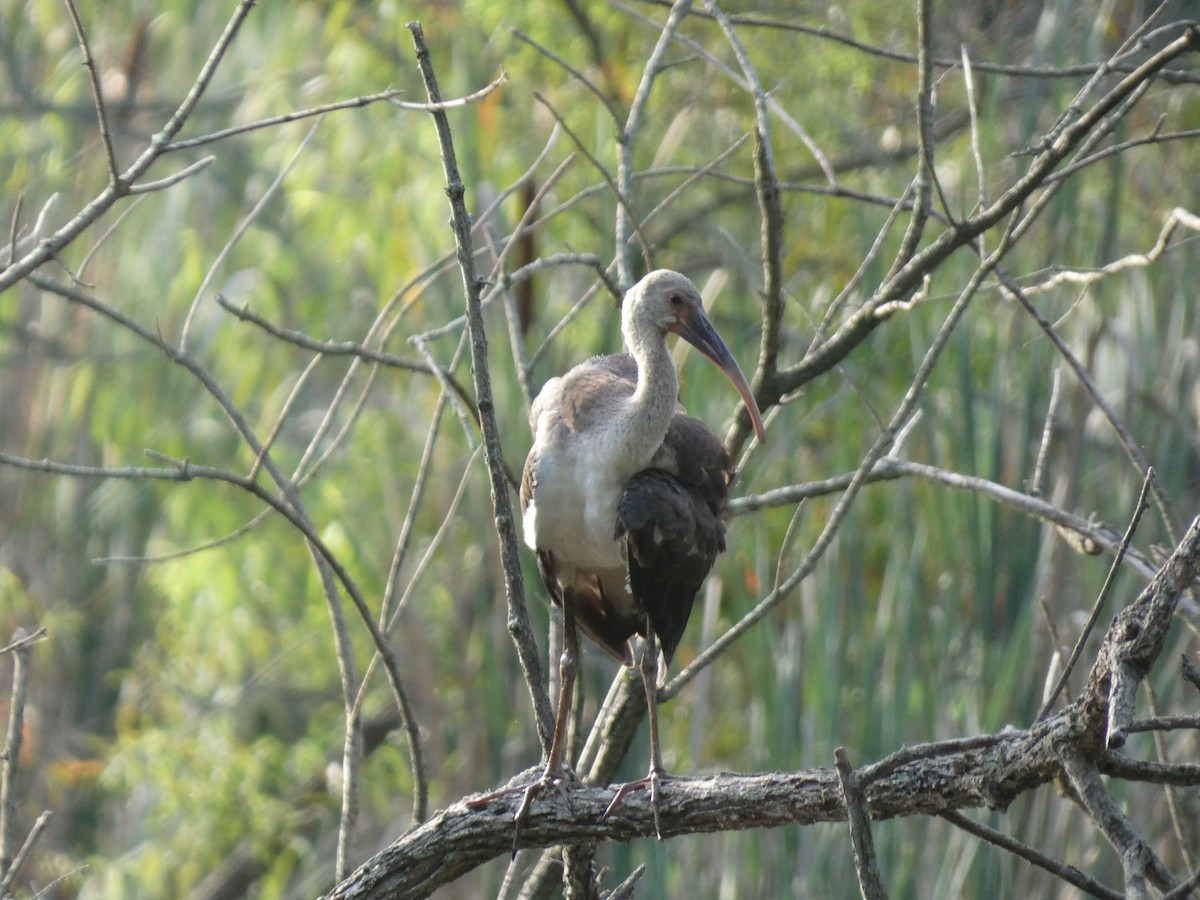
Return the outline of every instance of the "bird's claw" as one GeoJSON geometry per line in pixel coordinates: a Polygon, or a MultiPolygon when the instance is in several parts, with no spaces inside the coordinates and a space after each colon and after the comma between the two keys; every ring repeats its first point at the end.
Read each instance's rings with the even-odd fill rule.
{"type": "Polygon", "coordinates": [[[517,785],[504,787],[468,801],[468,806],[472,808],[480,808],[502,797],[520,792],[522,796],[514,816],[514,833],[512,849],[512,856],[516,855],[522,831],[531,811],[532,804],[537,795],[552,787],[556,789],[566,805],[571,808],[570,796],[565,785],[574,777],[564,768],[553,770],[547,768],[538,779],[524,786],[517,785]]]}
{"type": "Polygon", "coordinates": [[[655,833],[659,841],[663,840],[660,812],[660,791],[662,784],[675,778],[660,768],[652,768],[645,777],[621,785],[601,817],[601,821],[605,820],[616,810],[627,794],[639,789],[650,788],[650,802],[654,821],[655,833]]]}

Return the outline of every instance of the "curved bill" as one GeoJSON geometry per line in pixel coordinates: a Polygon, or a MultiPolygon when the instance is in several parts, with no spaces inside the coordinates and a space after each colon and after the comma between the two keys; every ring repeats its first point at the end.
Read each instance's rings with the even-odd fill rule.
{"type": "Polygon", "coordinates": [[[707,356],[726,376],[738,392],[748,410],[759,443],[765,443],[765,429],[757,403],[748,382],[730,351],[701,307],[694,307],[669,326],[669,330],[679,335],[707,356]]]}

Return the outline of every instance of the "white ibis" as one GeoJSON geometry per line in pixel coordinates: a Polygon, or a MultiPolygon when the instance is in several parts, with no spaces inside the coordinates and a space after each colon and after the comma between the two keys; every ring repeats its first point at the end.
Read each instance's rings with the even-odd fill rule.
{"type": "Polygon", "coordinates": [[[651,762],[648,777],[621,788],[606,816],[630,788],[649,786],[659,838],[658,793],[664,774],[658,737],[656,699],[659,646],[668,665],[685,628],[697,592],[726,543],[721,513],[734,468],[723,443],[700,421],[685,415],[678,401],[678,375],[666,344],[667,332],[675,332],[701,351],[725,373],[746,404],[760,442],[766,436],[755,398],[736,361],[706,315],[698,291],[689,279],[671,270],[657,270],[644,277],[624,296],[621,327],[629,354],[595,357],[548,381],[532,405],[530,419],[534,440],[524,470],[521,488],[525,542],[536,552],[539,570],[553,602],[563,609],[564,635],[555,733],[542,779],[529,788],[517,815],[519,828],[533,792],[564,777],[563,744],[576,670],[577,627],[624,665],[634,665],[630,641],[635,634],[645,638],[641,664],[650,726],[651,762]]]}

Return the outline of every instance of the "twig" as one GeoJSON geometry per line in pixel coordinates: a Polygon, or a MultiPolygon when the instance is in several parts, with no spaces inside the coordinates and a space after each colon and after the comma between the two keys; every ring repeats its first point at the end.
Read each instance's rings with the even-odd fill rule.
{"type": "Polygon", "coordinates": [[[130,187],[128,191],[129,195],[140,195],[160,191],[174,186],[205,169],[216,160],[216,156],[210,155],[200,159],[178,171],[172,174],[153,181],[139,183],[130,187]]]}
{"type": "Polygon", "coordinates": [[[1200,216],[1180,207],[1175,207],[1167,216],[1153,246],[1145,252],[1128,254],[1103,266],[1087,270],[1069,269],[1056,272],[1046,279],[1021,288],[1029,296],[1049,291],[1063,284],[1092,285],[1111,275],[1127,270],[1147,267],[1160,259],[1169,248],[1169,242],[1175,231],[1181,226],[1200,233],[1200,216]]]}
{"type": "MultiPolygon", "coordinates": [[[[429,475],[433,466],[433,455],[441,429],[441,422],[447,398],[443,391],[436,400],[411,491],[407,510],[397,538],[384,589],[379,618],[379,626],[386,631],[389,626],[389,617],[392,609],[397,608],[396,601],[400,571],[405,561],[412,532],[424,497],[429,475]]],[[[465,483],[468,469],[464,469],[460,484],[465,483]]]]}
{"type": "Polygon", "coordinates": [[[812,355],[825,339],[829,328],[838,312],[857,288],[873,265],[883,249],[885,240],[903,210],[912,208],[911,195],[916,186],[914,181],[909,184],[903,195],[891,202],[888,216],[876,235],[870,247],[854,273],[841,289],[836,297],[831,301],[814,333],[813,338],[805,354],[805,359],[812,355]]]}
{"type": "MultiPolygon", "coordinates": [[[[544,270],[561,266],[582,265],[597,272],[599,279],[619,303],[622,293],[605,271],[596,254],[580,253],[560,253],[539,258],[507,274],[504,279],[481,297],[481,306],[485,308],[497,297],[502,296],[503,286],[511,286],[544,270]]],[[[466,324],[467,318],[465,314],[456,317],[441,325],[409,337],[409,342],[429,341],[460,332],[466,324]]],[[[530,226],[530,230],[535,229],[546,220],[542,219],[530,226]]]]}
{"type": "Polygon", "coordinates": [[[565,328],[569,326],[595,297],[599,290],[600,284],[596,283],[591,286],[571,307],[549,331],[542,342],[529,357],[528,365],[531,371],[548,350],[555,339],[565,328]]]}
{"type": "Polygon", "coordinates": [[[388,100],[402,93],[401,89],[389,89],[384,91],[326,104],[302,110],[294,110],[278,115],[256,120],[192,138],[172,141],[163,146],[163,152],[168,153],[202,146],[256,130],[273,127],[340,110],[360,108],[382,101],[388,100]]]}
{"type": "Polygon", "coordinates": [[[958,811],[947,811],[939,814],[942,818],[961,829],[1014,854],[1049,872],[1077,888],[1103,900],[1123,900],[1123,895],[1096,881],[1072,866],[1062,864],[1032,847],[982,823],[977,822],[958,811]]]}
{"type": "Polygon", "coordinates": [[[934,177],[934,145],[931,134],[933,111],[932,22],[932,0],[919,0],[917,7],[918,72],[917,113],[917,171],[915,177],[914,203],[911,217],[888,275],[890,279],[903,266],[911,261],[919,245],[929,218],[934,177]]]}
{"type": "Polygon", "coordinates": [[[1062,383],[1061,368],[1056,367],[1053,372],[1051,393],[1048,404],[1040,443],[1033,471],[1028,484],[1028,491],[1031,496],[1037,497],[1041,495],[1049,449],[1053,437],[1054,423],[1061,397],[1061,387],[1062,383]]]}
{"type": "Polygon", "coordinates": [[[248,478],[252,479],[256,478],[267,455],[270,451],[282,430],[293,405],[299,397],[309,379],[316,370],[322,360],[322,356],[318,354],[311,358],[294,382],[277,415],[271,428],[262,440],[262,445],[254,460],[247,474],[248,478]]]}
{"type": "Polygon", "coordinates": [[[298,145],[290,158],[252,207],[234,229],[208,268],[197,290],[183,322],[179,339],[180,352],[187,352],[192,327],[199,307],[220,266],[249,227],[254,222],[297,163],[315,134],[318,123],[313,124],[298,145]]]}
{"type": "Polygon", "coordinates": [[[643,877],[646,871],[646,866],[642,864],[638,866],[608,895],[607,900],[634,900],[637,882],[643,877]]]}
{"type": "MultiPolygon", "coordinates": [[[[431,112],[437,132],[446,180],[457,254],[466,300],[474,382],[484,436],[485,458],[489,472],[496,527],[504,572],[509,615],[508,628],[516,646],[533,706],[538,733],[544,753],[549,751],[553,719],[540,659],[527,612],[514,515],[509,494],[498,427],[495,419],[487,356],[487,338],[480,307],[481,282],[475,271],[470,219],[464,203],[465,188],[458,171],[452,136],[447,117],[443,111],[435,110],[431,112]]],[[[420,24],[414,20],[407,25],[412,35],[417,59],[430,101],[436,103],[440,100],[439,88],[420,24]]]]}
{"type": "Polygon", "coordinates": [[[1097,767],[1103,774],[1132,781],[1163,785],[1170,787],[1194,787],[1200,784],[1200,763],[1167,763],[1143,760],[1137,760],[1113,751],[1103,751],[1097,758],[1097,767]]]}
{"type": "Polygon", "coordinates": [[[45,626],[37,628],[33,633],[25,633],[23,629],[18,629],[9,644],[0,648],[0,656],[19,651],[23,651],[47,637],[48,631],[45,626]]]}
{"type": "Polygon", "coordinates": [[[85,253],[78,266],[78,270],[81,274],[85,272],[94,256],[106,242],[116,231],[126,218],[141,204],[143,197],[137,197],[120,212],[112,223],[106,228],[85,253]]]}
{"type": "MultiPolygon", "coordinates": [[[[450,382],[443,378],[442,373],[446,371],[436,359],[424,340],[414,337],[409,340],[425,358],[430,369],[442,384],[443,391],[450,401],[453,409],[462,426],[463,432],[472,451],[477,445],[477,441],[470,424],[472,412],[478,415],[478,409],[473,405],[469,407],[462,402],[452,389],[450,382]]],[[[478,420],[482,423],[482,417],[478,420]]]]}
{"type": "Polygon", "coordinates": [[[12,890],[16,882],[18,875],[42,836],[52,816],[51,811],[43,811],[35,821],[22,844],[6,870],[0,864],[0,897],[8,898],[12,896],[12,890]]]}
{"type": "Polygon", "coordinates": [[[38,240],[35,246],[19,260],[14,261],[0,273],[0,294],[55,257],[116,203],[122,199],[161,155],[166,147],[187,121],[205,92],[234,38],[254,5],[255,0],[241,0],[238,4],[184,99],[160,131],[151,138],[149,144],[132,164],[75,214],[73,218],[48,237],[38,240]]]}
{"type": "Polygon", "coordinates": [[[87,71],[98,121],[99,131],[107,160],[110,185],[116,185],[120,178],[118,166],[113,145],[98,72],[83,23],[74,0],[65,0],[83,57],[83,64],[87,71]]]}
{"type": "MultiPolygon", "coordinates": [[[[975,492],[1005,504],[1029,516],[1049,522],[1062,531],[1080,535],[1079,544],[1091,545],[1114,553],[1119,545],[1121,535],[1112,529],[1066,511],[1039,498],[1024,494],[1003,485],[977,477],[891,457],[884,457],[873,466],[866,479],[871,483],[907,477],[920,478],[956,489],[975,492]]],[[[824,496],[844,491],[853,479],[853,473],[846,473],[821,481],[778,488],[763,493],[734,499],[729,503],[727,514],[732,517],[767,508],[801,502],[806,499],[824,496]]],[[[1131,546],[1126,553],[1127,562],[1144,578],[1152,578],[1157,568],[1131,546]]]]}
{"type": "Polygon", "coordinates": [[[1121,857],[1126,873],[1126,897],[1148,895],[1137,892],[1139,879],[1147,877],[1158,890],[1165,892],[1178,887],[1178,881],[1139,834],[1106,791],[1097,771],[1074,747],[1064,748],[1062,755],[1063,767],[1067,777],[1088,814],[1121,857]]]}
{"type": "Polygon", "coordinates": [[[1127,456],[1142,477],[1149,480],[1153,497],[1163,522],[1172,541],[1177,540],[1178,528],[1171,504],[1160,486],[1148,477],[1150,466],[1141,449],[1081,363],[1065,344],[1051,324],[1032,303],[1024,292],[1008,274],[998,268],[997,273],[1005,289],[1011,297],[1015,298],[1039,326],[1083,386],[1112,428],[1127,456]]]}
{"type": "MultiPolygon", "coordinates": [[[[719,174],[716,170],[738,150],[751,136],[747,133],[738,138],[734,143],[700,167],[671,167],[673,171],[683,172],[687,168],[686,176],[682,182],[668,193],[642,218],[640,226],[643,230],[661,214],[674,206],[675,202],[697,182],[703,178],[719,174]]],[[[647,171],[638,175],[650,174],[647,171]]]]}
{"type": "Polygon", "coordinates": [[[705,5],[716,20],[732,50],[750,90],[754,103],[755,135],[754,162],[756,194],[761,217],[762,287],[762,333],[756,382],[760,383],[773,375],[778,366],[784,310],[782,259],[785,241],[784,216],[772,144],[767,96],[745,49],[732,25],[713,0],[705,0],[705,5]]]}
{"type": "Polygon", "coordinates": [[[17,196],[10,222],[8,249],[8,255],[0,269],[1,273],[16,257],[17,247],[21,213],[23,208],[24,200],[24,194],[22,193],[17,196]]]}
{"type": "Polygon", "coordinates": [[[882,881],[874,848],[866,796],[852,767],[844,747],[837,747],[835,751],[835,762],[847,814],[856,871],[863,900],[887,900],[887,891],[882,881]]]}
{"type": "Polygon", "coordinates": [[[1128,549],[1141,518],[1148,506],[1148,495],[1154,479],[1154,470],[1149,468],[1143,481],[1142,487],[1128,526],[1117,549],[1108,573],[1096,600],[1056,683],[1045,700],[1034,721],[1040,720],[1048,716],[1066,684],[1101,613],[1106,599],[1114,583],[1125,554],[1128,549]]]}
{"type": "MultiPolygon", "coordinates": [[[[403,533],[399,540],[380,610],[378,628],[385,634],[391,633],[411,594],[451,526],[468,483],[468,474],[477,457],[480,448],[476,448],[468,459],[458,488],[447,509],[440,526],[415,569],[403,595],[396,601],[393,596],[396,575],[402,562],[407,535],[403,533]]],[[[383,658],[377,651],[369,661],[354,701],[354,708],[357,715],[361,716],[370,680],[383,658]]],[[[401,723],[405,729],[414,732],[407,738],[414,744],[419,741],[415,717],[406,712],[401,723]]],[[[413,497],[406,520],[406,524],[414,519],[420,503],[421,495],[414,486],[413,497]]]]}
{"type": "Polygon", "coordinates": [[[610,188],[618,206],[618,215],[624,213],[633,231],[633,235],[641,249],[647,261],[652,260],[653,254],[649,243],[642,232],[638,217],[633,210],[628,192],[622,190],[620,183],[588,148],[587,144],[569,127],[564,118],[542,92],[535,90],[533,94],[535,100],[542,104],[572,141],[578,150],[596,169],[610,188]]]}
{"type": "Polygon", "coordinates": [[[1131,733],[1149,731],[1164,731],[1184,729],[1200,730],[1200,716],[1177,715],[1179,716],[1157,716],[1132,722],[1127,729],[1131,733]]]}
{"type": "Polygon", "coordinates": [[[1161,118],[1150,134],[1109,145],[1102,149],[1083,156],[1051,175],[1046,181],[1051,182],[1068,179],[1079,171],[1105,159],[1120,155],[1131,149],[1151,145],[1158,145],[1179,140],[1189,140],[1200,136],[1200,129],[1188,129],[1179,131],[1165,132],[1160,131],[1163,122],[1161,118]]]}
{"type": "Polygon", "coordinates": [[[14,632],[9,646],[13,657],[13,676],[6,736],[3,756],[0,760],[0,875],[6,875],[12,867],[14,858],[15,811],[17,806],[15,778],[23,739],[25,706],[28,688],[28,656],[32,642],[24,630],[20,627],[14,632]]]}
{"type": "MultiPolygon", "coordinates": [[[[912,65],[918,63],[918,55],[866,43],[837,32],[830,28],[807,25],[792,21],[778,21],[755,15],[745,14],[729,16],[735,25],[799,33],[840,44],[854,50],[885,60],[912,65]]],[[[978,71],[1018,78],[1044,79],[1049,78],[1072,79],[1091,76],[1103,62],[1089,62],[1066,66],[1043,66],[988,62],[978,62],[973,67],[978,71]]],[[[1173,71],[1168,73],[1173,81],[1180,83],[1195,83],[1198,79],[1194,73],[1173,71]]],[[[960,60],[950,57],[935,57],[932,62],[937,68],[952,69],[960,64],[960,60]]],[[[671,6],[671,0],[640,0],[646,4],[665,8],[671,6]]],[[[1132,65],[1111,65],[1109,71],[1123,73],[1132,71],[1132,65]]],[[[707,14],[697,11],[696,17],[708,18],[707,14]]]]}
{"type": "MultiPolygon", "coordinates": [[[[372,349],[358,342],[313,338],[301,332],[283,328],[274,324],[251,310],[248,305],[236,306],[222,294],[216,294],[216,301],[221,307],[239,319],[251,323],[273,337],[301,348],[329,356],[354,355],[366,361],[388,367],[429,375],[435,374],[427,364],[404,358],[392,353],[372,349]]],[[[454,393],[466,400],[471,399],[462,385],[455,385],[454,393]]],[[[448,379],[453,380],[451,373],[443,373],[448,379]]]]}
{"type": "MultiPolygon", "coordinates": [[[[972,61],[964,43],[960,49],[964,83],[966,91],[967,105],[970,118],[971,151],[975,166],[978,191],[978,208],[982,208],[986,205],[987,199],[985,172],[980,145],[978,107],[972,61]]],[[[984,236],[980,235],[980,241],[982,242],[984,236]]],[[[985,246],[981,243],[981,249],[985,246]]]]}
{"type": "MultiPolygon", "coordinates": [[[[268,128],[338,111],[361,108],[382,101],[391,103],[406,110],[427,111],[431,108],[430,104],[416,103],[396,100],[405,91],[398,89],[389,89],[384,91],[261,119],[194,138],[172,142],[163,148],[164,153],[201,146],[253,131],[268,128]]],[[[441,108],[454,108],[484,98],[508,80],[504,72],[482,89],[458,99],[444,102],[441,108]]]]}
{"type": "MultiPolygon", "coordinates": [[[[691,0],[677,0],[672,5],[655,45],[647,59],[626,119],[617,136],[617,160],[616,195],[626,202],[631,194],[634,170],[632,160],[634,144],[638,138],[642,119],[654,82],[662,68],[666,51],[680,24],[691,8],[691,0]]],[[[615,213],[614,244],[619,282],[624,290],[634,282],[632,261],[629,251],[629,231],[635,224],[634,216],[628,215],[623,201],[615,213]]]]}
{"type": "Polygon", "coordinates": [[[565,70],[581,83],[597,98],[608,113],[615,127],[619,128],[621,124],[621,118],[611,99],[582,72],[553,51],[541,44],[519,29],[513,28],[511,32],[513,36],[565,70]]]}

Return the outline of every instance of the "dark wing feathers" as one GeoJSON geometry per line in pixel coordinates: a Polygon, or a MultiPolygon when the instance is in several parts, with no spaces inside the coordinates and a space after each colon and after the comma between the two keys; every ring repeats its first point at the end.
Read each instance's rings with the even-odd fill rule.
{"type": "Polygon", "coordinates": [[[630,588],[657,634],[666,659],[669,663],[686,626],[697,593],[725,545],[725,530],[720,515],[732,476],[732,463],[723,445],[700,421],[679,414],[673,419],[662,449],[655,459],[664,468],[649,468],[635,475],[624,489],[619,504],[615,538],[625,540],[630,588]]]}

